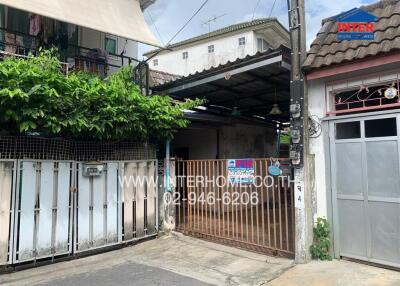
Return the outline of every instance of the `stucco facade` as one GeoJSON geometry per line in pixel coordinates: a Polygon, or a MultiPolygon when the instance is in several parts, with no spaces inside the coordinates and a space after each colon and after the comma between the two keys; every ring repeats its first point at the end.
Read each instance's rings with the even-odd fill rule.
{"type": "Polygon", "coordinates": [[[168,72],[174,74],[186,76],[190,74],[223,64],[227,63],[229,61],[233,61],[239,58],[243,58],[247,55],[251,55],[256,53],[255,49],[256,45],[255,33],[251,31],[243,33],[241,33],[224,38],[212,40],[194,45],[189,47],[185,47],[166,53],[161,54],[151,60],[150,65],[152,69],[168,72]],[[245,38],[245,45],[239,46],[239,38],[245,38]],[[212,45],[214,46],[214,52],[209,52],[208,47],[212,45]],[[183,55],[184,51],[188,53],[188,58],[184,60],[183,55]]]}
{"type": "Polygon", "coordinates": [[[267,19],[257,21],[239,24],[221,29],[210,33],[210,36],[202,35],[171,46],[170,50],[148,52],[144,55],[151,58],[149,63],[151,69],[183,76],[199,72],[240,59],[244,58],[249,55],[251,56],[269,49],[274,49],[282,45],[288,45],[289,39],[289,34],[277,20],[273,19],[267,19]],[[241,24],[246,28],[236,28],[241,24]]]}

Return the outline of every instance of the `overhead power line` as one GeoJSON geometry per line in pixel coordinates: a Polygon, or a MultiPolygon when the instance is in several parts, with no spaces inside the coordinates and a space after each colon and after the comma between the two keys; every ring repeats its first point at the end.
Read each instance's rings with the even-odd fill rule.
{"type": "Polygon", "coordinates": [[[276,4],[276,0],[274,0],[274,1],[272,6],[268,17],[270,18],[273,12],[274,8],[276,4]]]}
{"type": "Polygon", "coordinates": [[[206,0],[200,7],[190,18],[183,26],[171,39],[167,44],[167,46],[184,30],[187,26],[197,15],[204,7],[209,1],[210,0],[206,0]]]}
{"type": "Polygon", "coordinates": [[[154,27],[159,37],[162,44],[164,45],[164,42],[160,32],[159,31],[159,30],[149,10],[147,10],[147,12],[152,23],[152,24],[154,27]]]}
{"type": "MultiPolygon", "coordinates": [[[[276,4],[276,0],[274,0],[274,1],[271,7],[270,11],[268,15],[269,19],[271,17],[276,4]]],[[[259,7],[261,0],[258,0],[258,1],[255,7],[254,8],[253,13],[252,20],[254,20],[257,8],[259,7]]]]}
{"type": "MultiPolygon", "coordinates": [[[[189,24],[199,13],[209,1],[210,0],[205,0],[201,6],[198,9],[187,21],[182,27],[182,28],[178,30],[176,34],[171,38],[165,46],[165,49],[168,49],[168,47],[175,38],[186,28],[189,24]]],[[[146,62],[147,62],[151,59],[159,54],[163,49],[160,50],[152,56],[147,59],[146,62]]]]}
{"type": "Polygon", "coordinates": [[[253,10],[252,22],[254,20],[256,11],[261,1],[262,0],[258,0],[258,1],[255,6],[253,10]]]}

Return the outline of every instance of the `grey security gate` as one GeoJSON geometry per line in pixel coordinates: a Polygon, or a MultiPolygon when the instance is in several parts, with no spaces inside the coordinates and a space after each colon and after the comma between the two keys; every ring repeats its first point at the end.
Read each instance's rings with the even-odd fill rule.
{"type": "Polygon", "coordinates": [[[337,256],[353,258],[396,267],[400,267],[400,159],[400,116],[398,114],[367,116],[330,121],[331,162],[334,230],[335,251],[337,256]]]}

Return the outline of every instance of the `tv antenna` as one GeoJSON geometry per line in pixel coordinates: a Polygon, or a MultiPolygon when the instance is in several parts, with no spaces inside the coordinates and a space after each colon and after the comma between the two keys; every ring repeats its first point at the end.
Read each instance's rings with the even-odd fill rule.
{"type": "Polygon", "coordinates": [[[205,21],[202,21],[202,26],[207,26],[208,24],[209,34],[211,31],[211,23],[215,22],[219,19],[227,15],[226,13],[218,16],[215,16],[205,21]]]}

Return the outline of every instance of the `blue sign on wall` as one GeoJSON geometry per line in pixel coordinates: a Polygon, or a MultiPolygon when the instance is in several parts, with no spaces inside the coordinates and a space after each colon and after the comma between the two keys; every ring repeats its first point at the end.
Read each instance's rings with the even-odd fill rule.
{"type": "Polygon", "coordinates": [[[355,8],[340,14],[334,17],[337,22],[337,40],[374,40],[375,23],[378,19],[377,17],[365,11],[358,8],[355,8]]]}

